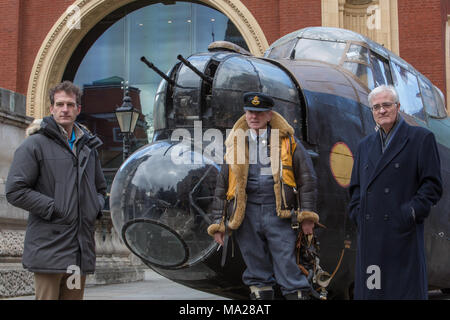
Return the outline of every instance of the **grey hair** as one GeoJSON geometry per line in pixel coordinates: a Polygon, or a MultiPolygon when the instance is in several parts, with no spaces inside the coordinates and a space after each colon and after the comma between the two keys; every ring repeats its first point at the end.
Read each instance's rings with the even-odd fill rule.
{"type": "Polygon", "coordinates": [[[371,91],[368,96],[368,101],[370,105],[372,105],[372,101],[375,96],[383,92],[387,92],[386,91],[390,92],[392,97],[393,97],[395,103],[398,103],[399,101],[398,93],[392,85],[380,85],[371,91]]]}

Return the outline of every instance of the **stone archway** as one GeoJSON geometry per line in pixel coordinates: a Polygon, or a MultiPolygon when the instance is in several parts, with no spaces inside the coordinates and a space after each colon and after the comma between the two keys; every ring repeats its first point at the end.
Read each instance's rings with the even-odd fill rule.
{"type": "MultiPolygon", "coordinates": [[[[27,95],[27,115],[36,118],[41,118],[48,114],[49,100],[47,96],[48,89],[60,82],[67,64],[72,54],[88,31],[106,16],[115,10],[135,0],[77,0],[56,22],[43,42],[34,62],[29,81],[27,95]]],[[[268,42],[259,24],[247,8],[238,0],[201,0],[202,2],[215,8],[224,14],[234,23],[246,42],[251,53],[260,57],[268,47],[268,42]]]]}

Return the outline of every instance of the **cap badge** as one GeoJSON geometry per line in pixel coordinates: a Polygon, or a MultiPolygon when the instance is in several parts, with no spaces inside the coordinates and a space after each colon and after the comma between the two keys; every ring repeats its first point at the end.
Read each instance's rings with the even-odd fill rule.
{"type": "Polygon", "coordinates": [[[259,100],[258,96],[256,96],[252,99],[251,103],[255,106],[258,106],[260,104],[260,100],[259,100]]]}

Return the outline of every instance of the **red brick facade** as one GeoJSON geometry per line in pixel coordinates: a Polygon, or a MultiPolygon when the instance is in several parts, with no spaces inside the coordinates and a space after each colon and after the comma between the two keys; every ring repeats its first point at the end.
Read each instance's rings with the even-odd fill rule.
{"type": "Polygon", "coordinates": [[[398,0],[399,32],[399,36],[400,54],[403,59],[412,64],[415,68],[426,76],[445,93],[446,84],[445,67],[445,26],[447,15],[447,5],[450,1],[432,0],[423,1],[417,0],[398,0]]]}
{"type": "Polygon", "coordinates": [[[270,1],[252,0],[241,0],[244,5],[246,6],[256,19],[262,28],[269,43],[270,44],[282,36],[299,29],[310,26],[321,26],[321,1],[317,0],[303,0],[299,1],[287,0],[270,1]]]}
{"type": "Polygon", "coordinates": [[[72,0],[57,0],[53,1],[31,0],[0,0],[0,10],[3,14],[0,20],[0,53],[1,57],[0,72],[0,87],[24,94],[27,93],[28,82],[35,58],[47,34],[57,20],[74,1],[72,0]]]}
{"type": "MultiPolygon", "coordinates": [[[[42,43],[55,22],[74,1],[70,0],[0,0],[0,12],[4,13],[0,22],[0,52],[1,56],[0,73],[0,87],[24,94],[27,93],[28,83],[34,60],[42,43]]],[[[450,0],[398,0],[400,55],[433,81],[445,94],[446,90],[445,61],[445,23],[450,12],[450,0]]],[[[303,0],[299,1],[287,0],[241,0],[257,20],[265,34],[269,44],[287,33],[309,26],[321,26],[321,0],[303,0]]]]}

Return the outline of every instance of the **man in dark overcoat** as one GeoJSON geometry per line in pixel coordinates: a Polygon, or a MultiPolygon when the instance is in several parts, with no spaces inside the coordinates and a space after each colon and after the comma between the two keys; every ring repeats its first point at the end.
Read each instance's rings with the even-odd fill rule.
{"type": "Polygon", "coordinates": [[[351,198],[349,209],[350,218],[357,224],[357,256],[356,261],[354,299],[427,299],[427,276],[424,243],[424,222],[430,212],[430,208],[438,202],[442,194],[439,154],[433,133],[422,127],[408,125],[399,114],[400,105],[397,93],[393,87],[384,85],[374,89],[369,95],[369,102],[378,130],[361,141],[356,152],[349,191],[351,198]]]}

